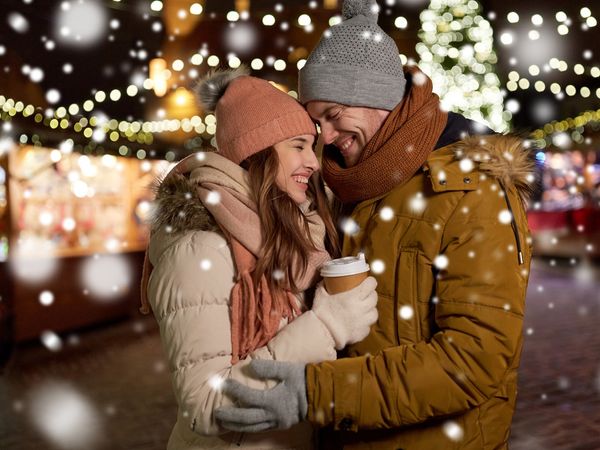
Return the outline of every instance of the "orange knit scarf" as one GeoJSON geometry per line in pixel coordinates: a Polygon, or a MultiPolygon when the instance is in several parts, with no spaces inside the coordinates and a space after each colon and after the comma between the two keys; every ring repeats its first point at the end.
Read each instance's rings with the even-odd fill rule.
{"type": "Polygon", "coordinates": [[[331,145],[325,147],[323,157],[323,175],[326,182],[338,198],[345,203],[358,202],[377,197],[386,193],[411,178],[423,164],[434,147],[447,122],[447,113],[440,109],[439,97],[432,92],[432,81],[415,66],[409,66],[404,68],[407,81],[407,95],[389,115],[381,127],[365,147],[357,164],[346,169],[339,162],[339,151],[331,145]]]}

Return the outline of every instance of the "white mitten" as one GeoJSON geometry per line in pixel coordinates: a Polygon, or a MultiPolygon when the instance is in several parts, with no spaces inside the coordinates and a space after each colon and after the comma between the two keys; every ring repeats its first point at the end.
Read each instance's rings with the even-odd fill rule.
{"type": "Polygon", "coordinates": [[[370,326],[376,322],[378,315],[376,306],[378,298],[375,290],[377,285],[375,278],[369,276],[358,286],[348,291],[332,295],[327,292],[322,282],[317,286],[312,311],[324,324],[334,339],[336,348],[340,350],[349,344],[358,342],[365,338],[370,332],[370,326]]]}

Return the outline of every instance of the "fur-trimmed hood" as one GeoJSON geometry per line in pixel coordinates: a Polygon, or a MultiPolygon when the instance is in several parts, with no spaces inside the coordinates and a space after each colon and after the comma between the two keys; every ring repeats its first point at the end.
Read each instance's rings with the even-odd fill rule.
{"type": "Polygon", "coordinates": [[[211,214],[202,203],[196,192],[196,186],[187,175],[173,172],[162,180],[157,182],[154,190],[156,194],[151,222],[151,229],[153,233],[164,228],[168,233],[177,233],[196,230],[213,231],[218,231],[219,227],[211,214]]]}
{"type": "Polygon", "coordinates": [[[189,174],[181,174],[174,170],[161,180],[157,180],[153,188],[156,195],[154,200],[150,221],[151,233],[148,251],[149,262],[154,265],[164,252],[172,245],[179,241],[183,233],[190,231],[207,231],[221,233],[220,229],[211,213],[206,208],[198,196],[195,183],[189,178],[189,174]]]}
{"type": "Polygon", "coordinates": [[[469,137],[448,146],[435,151],[430,155],[425,165],[426,170],[430,171],[434,189],[439,190],[439,180],[445,180],[441,183],[444,187],[440,190],[459,189],[467,183],[472,187],[478,181],[468,174],[473,171],[498,179],[506,189],[515,189],[522,201],[526,202],[531,194],[534,178],[534,163],[526,146],[523,139],[514,135],[487,135],[469,137]]]}

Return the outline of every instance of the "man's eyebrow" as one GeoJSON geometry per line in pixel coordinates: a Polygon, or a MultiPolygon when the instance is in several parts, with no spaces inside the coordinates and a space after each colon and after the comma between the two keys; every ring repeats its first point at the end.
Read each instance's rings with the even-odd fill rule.
{"type": "MultiPolygon", "coordinates": [[[[331,104],[331,105],[327,107],[322,111],[321,110],[318,114],[318,117],[325,117],[333,109],[339,106],[340,105],[335,104],[331,104]]],[[[318,119],[313,119],[313,121],[318,123],[319,122],[318,119]]]]}
{"type": "Polygon", "coordinates": [[[339,105],[334,104],[328,107],[323,111],[322,116],[326,116],[328,114],[334,109],[338,107],[339,105]]]}

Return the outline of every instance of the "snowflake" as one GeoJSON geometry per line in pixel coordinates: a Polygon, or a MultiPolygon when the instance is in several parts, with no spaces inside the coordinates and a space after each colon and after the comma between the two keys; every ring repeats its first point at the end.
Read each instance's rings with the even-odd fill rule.
{"type": "Polygon", "coordinates": [[[566,376],[562,376],[558,378],[557,383],[558,387],[562,390],[566,390],[570,388],[571,384],[570,380],[566,376]]]}
{"type": "Polygon", "coordinates": [[[206,203],[210,205],[216,205],[220,203],[221,199],[221,198],[220,194],[216,191],[211,191],[206,197],[206,203]]]}
{"type": "Polygon", "coordinates": [[[21,14],[17,12],[13,12],[8,14],[7,20],[12,29],[19,33],[26,33],[29,29],[29,23],[27,19],[21,14]]]}
{"type": "Polygon", "coordinates": [[[405,320],[409,320],[413,317],[414,313],[414,311],[412,307],[407,305],[405,305],[400,308],[398,313],[400,317],[401,318],[405,320]]]}
{"type": "Polygon", "coordinates": [[[381,219],[385,221],[387,221],[391,220],[394,216],[394,212],[392,208],[386,206],[381,209],[379,213],[381,219]]]}
{"type": "Polygon", "coordinates": [[[418,86],[422,86],[426,84],[427,80],[427,77],[424,73],[419,71],[413,77],[413,83],[418,86]]]}
{"type": "Polygon", "coordinates": [[[498,218],[498,220],[503,224],[510,224],[512,221],[512,214],[507,210],[503,210],[499,213],[498,218]]]}
{"type": "Polygon", "coordinates": [[[375,274],[380,274],[384,272],[385,268],[385,264],[382,260],[376,259],[378,260],[373,260],[370,265],[371,271],[375,274]]]}
{"type": "Polygon", "coordinates": [[[52,331],[47,330],[42,332],[40,336],[40,339],[43,345],[51,351],[56,352],[60,351],[63,345],[61,338],[57,334],[52,331]]]}
{"type": "Polygon", "coordinates": [[[87,0],[85,1],[73,2],[65,1],[61,4],[61,8],[56,12],[54,19],[54,34],[56,38],[66,45],[78,47],[87,47],[93,45],[102,39],[108,29],[108,19],[106,9],[99,0],[87,0]]]}
{"type": "Polygon", "coordinates": [[[54,301],[54,295],[51,291],[45,290],[40,293],[39,297],[39,301],[41,305],[47,306],[51,305],[54,301]]]}
{"type": "Polygon", "coordinates": [[[360,230],[360,228],[358,224],[351,218],[346,218],[341,221],[341,227],[344,233],[351,236],[356,235],[360,230]]]}
{"type": "Polygon", "coordinates": [[[41,82],[42,81],[44,77],[44,73],[42,69],[38,68],[32,68],[29,72],[29,77],[32,82],[37,83],[41,82]]]}
{"type": "Polygon", "coordinates": [[[423,212],[426,206],[426,201],[421,192],[419,192],[413,197],[409,200],[409,204],[410,210],[414,213],[419,213],[423,212]]]}
{"type": "Polygon", "coordinates": [[[452,441],[457,442],[463,439],[464,431],[462,427],[457,423],[453,421],[448,421],[443,424],[443,431],[446,436],[452,441]]]}
{"type": "Polygon", "coordinates": [[[208,259],[202,259],[200,262],[200,266],[201,270],[206,271],[210,270],[212,267],[212,261],[208,259]]]}
{"type": "Polygon", "coordinates": [[[121,255],[95,255],[94,257],[88,258],[83,262],[80,275],[82,279],[82,284],[86,286],[95,298],[106,301],[114,299],[116,294],[128,287],[132,281],[132,277],[131,268],[126,259],[121,255]]]}
{"type": "Polygon", "coordinates": [[[433,262],[435,266],[436,267],[441,270],[443,270],[447,268],[449,264],[449,260],[447,256],[442,254],[439,255],[435,257],[433,262]]]}
{"type": "Polygon", "coordinates": [[[46,100],[51,104],[55,104],[59,102],[61,97],[60,93],[58,90],[54,89],[49,89],[46,93],[46,100]]]}
{"type": "Polygon", "coordinates": [[[225,380],[220,376],[218,375],[214,375],[208,381],[209,385],[212,389],[216,391],[220,391],[222,388],[225,380]]]}
{"type": "Polygon", "coordinates": [[[474,167],[474,164],[472,160],[468,158],[465,158],[460,160],[459,165],[460,170],[464,173],[468,173],[472,171],[474,167]]]}
{"type": "Polygon", "coordinates": [[[96,448],[99,440],[105,433],[102,429],[102,422],[97,412],[91,403],[72,387],[64,383],[58,383],[52,382],[37,387],[30,393],[30,406],[29,410],[33,423],[43,435],[53,443],[53,447],[62,448],[96,448]]]}

